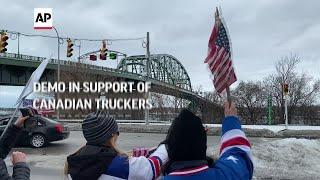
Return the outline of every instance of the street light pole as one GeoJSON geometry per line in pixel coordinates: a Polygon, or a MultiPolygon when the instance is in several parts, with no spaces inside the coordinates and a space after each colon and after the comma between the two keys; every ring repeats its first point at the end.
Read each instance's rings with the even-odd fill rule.
{"type": "MultiPolygon", "coordinates": [[[[145,74],[147,74],[146,81],[147,82],[149,78],[149,71],[150,55],[150,45],[149,36],[149,32],[147,32],[147,36],[146,51],[146,58],[147,60],[146,65],[146,69],[147,73],[145,74]]],[[[149,125],[149,110],[147,107],[145,110],[145,124],[148,125],[149,125]]],[[[150,91],[146,92],[146,99],[148,99],[150,94],[149,92],[150,91]]]]}
{"type": "Polygon", "coordinates": [[[18,44],[18,49],[17,47],[18,51],[18,57],[20,57],[20,33],[17,33],[18,42],[17,46],[18,44]]]}
{"type": "Polygon", "coordinates": [[[285,129],[288,129],[288,106],[287,108],[288,104],[288,95],[286,95],[284,96],[285,100],[285,129]]]}
{"type": "Polygon", "coordinates": [[[78,44],[79,52],[78,63],[80,63],[80,59],[81,49],[81,41],[79,39],[79,46],[78,44]]]}
{"type": "MultiPolygon", "coordinates": [[[[53,28],[55,31],[57,36],[58,44],[58,58],[57,73],[57,80],[59,84],[60,80],[60,39],[59,34],[56,28],[53,26],[53,28]]],[[[57,109],[57,121],[61,120],[60,119],[60,111],[61,110],[57,109]]],[[[59,91],[57,91],[57,99],[61,98],[60,97],[59,91]]]]}
{"type": "Polygon", "coordinates": [[[271,125],[272,123],[272,95],[270,92],[270,95],[268,97],[268,124],[271,125]]]}

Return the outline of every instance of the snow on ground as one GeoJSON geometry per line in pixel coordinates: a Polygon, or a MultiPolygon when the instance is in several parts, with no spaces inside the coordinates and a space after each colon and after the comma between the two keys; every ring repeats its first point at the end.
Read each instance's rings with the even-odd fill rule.
{"type": "MultiPolygon", "coordinates": [[[[285,125],[242,125],[242,128],[253,129],[266,129],[270,130],[274,132],[278,132],[282,130],[285,130],[285,125]]],[[[295,125],[289,125],[288,128],[290,130],[320,130],[320,126],[313,126],[295,125]]],[[[221,124],[206,124],[207,126],[212,128],[215,127],[221,127],[221,124]]]]}
{"type": "MultiPolygon", "coordinates": [[[[261,141],[252,143],[252,148],[254,168],[254,179],[306,179],[311,180],[315,179],[320,180],[320,140],[312,140],[291,138],[281,139],[273,139],[261,138],[261,141]]],[[[218,148],[216,147],[213,149],[209,149],[208,155],[214,155],[214,157],[218,157],[218,148]]]]}
{"type": "MultiPolygon", "coordinates": [[[[251,129],[266,129],[275,132],[275,133],[286,129],[285,125],[242,125],[242,128],[251,129]]],[[[320,132],[320,126],[315,126],[297,125],[289,125],[288,128],[290,130],[319,130],[320,132]]],[[[220,124],[205,124],[207,127],[212,128],[216,127],[221,128],[222,125],[220,124]]],[[[167,126],[171,124],[169,123],[153,123],[150,125],[163,126],[167,126]]],[[[125,123],[121,122],[123,123],[117,123],[120,124],[142,124],[140,123],[125,123]]]]}

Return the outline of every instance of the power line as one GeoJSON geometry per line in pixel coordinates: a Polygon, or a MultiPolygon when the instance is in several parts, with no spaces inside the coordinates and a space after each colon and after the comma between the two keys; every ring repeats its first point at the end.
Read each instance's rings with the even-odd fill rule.
{"type": "MultiPolygon", "coordinates": [[[[130,41],[143,40],[147,37],[138,37],[136,38],[125,38],[109,39],[96,39],[80,38],[71,38],[70,39],[82,41],[103,41],[103,40],[112,42],[117,41],[130,41]]],[[[29,37],[37,37],[52,38],[56,39],[58,37],[54,36],[47,35],[33,34],[23,33],[15,31],[5,30],[1,30],[11,34],[15,34],[24,36],[29,37]]],[[[60,37],[60,39],[65,39],[63,40],[69,39],[69,37],[60,37]]]]}

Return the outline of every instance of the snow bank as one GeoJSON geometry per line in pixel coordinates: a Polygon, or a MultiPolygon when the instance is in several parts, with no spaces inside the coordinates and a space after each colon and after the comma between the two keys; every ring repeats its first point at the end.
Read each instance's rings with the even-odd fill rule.
{"type": "MultiPolygon", "coordinates": [[[[283,125],[242,125],[242,128],[249,129],[266,129],[275,132],[275,133],[280,131],[285,130],[285,126],[283,125]]],[[[320,132],[320,126],[306,126],[292,125],[287,127],[289,128],[287,129],[292,130],[319,130],[320,132]]],[[[215,127],[221,127],[221,124],[206,124],[207,126],[212,128],[215,127]]]]}
{"type": "Polygon", "coordinates": [[[315,179],[315,177],[320,177],[320,140],[313,140],[290,138],[285,139],[281,139],[272,141],[267,141],[255,144],[253,144],[253,157],[255,168],[255,178],[274,178],[297,179],[315,179]]]}

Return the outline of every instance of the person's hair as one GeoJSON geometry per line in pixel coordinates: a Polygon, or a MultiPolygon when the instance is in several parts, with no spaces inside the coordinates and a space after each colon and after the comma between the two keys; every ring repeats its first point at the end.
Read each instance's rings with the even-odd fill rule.
{"type": "MultiPolygon", "coordinates": [[[[117,141],[114,139],[118,137],[115,135],[113,135],[110,139],[109,138],[105,144],[103,144],[107,147],[111,147],[110,148],[114,149],[117,154],[117,155],[128,156],[128,155],[116,147],[115,142],[113,141],[117,141]]],[[[68,163],[69,162],[65,161],[64,168],[64,175],[67,176],[68,174],[68,163]]],[[[75,153],[76,154],[78,154],[80,151],[85,145],[84,146],[80,146],[82,147],[78,149],[75,153]]]]}
{"type": "Polygon", "coordinates": [[[116,141],[115,138],[119,137],[114,135],[104,144],[108,147],[110,147],[115,150],[118,155],[127,155],[126,153],[122,151],[118,148],[117,147],[115,143],[116,142],[111,142],[114,141],[116,141]]]}

